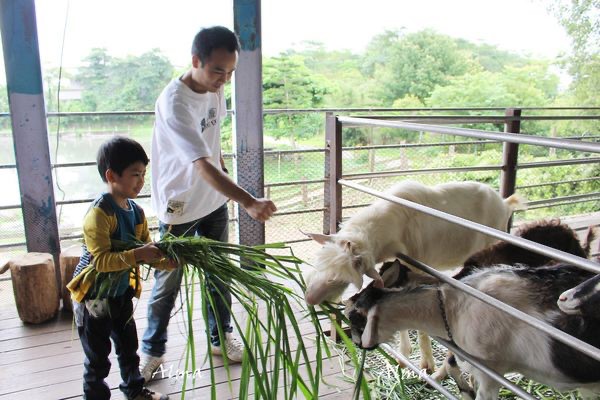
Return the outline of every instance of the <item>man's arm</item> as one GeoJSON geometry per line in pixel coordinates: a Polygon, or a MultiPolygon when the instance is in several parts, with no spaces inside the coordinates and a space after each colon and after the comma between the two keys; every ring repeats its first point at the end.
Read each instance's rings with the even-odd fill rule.
{"type": "Polygon", "coordinates": [[[194,165],[197,170],[204,180],[208,182],[213,188],[221,193],[225,196],[237,202],[246,210],[251,217],[261,222],[268,220],[276,210],[276,207],[272,201],[264,198],[257,199],[235,183],[226,173],[217,168],[207,160],[209,158],[201,158],[194,161],[194,165]]]}

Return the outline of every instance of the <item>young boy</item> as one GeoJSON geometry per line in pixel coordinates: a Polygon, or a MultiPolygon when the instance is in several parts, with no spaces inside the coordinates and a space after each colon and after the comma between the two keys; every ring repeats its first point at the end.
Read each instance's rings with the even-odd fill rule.
{"type": "Polygon", "coordinates": [[[97,165],[101,178],[107,185],[107,192],[99,196],[92,204],[85,217],[84,224],[84,241],[82,258],[75,270],[73,279],[68,285],[74,304],[74,312],[79,335],[86,358],[84,364],[84,398],[88,400],[110,399],[110,387],[105,382],[111,366],[109,359],[112,338],[118,359],[122,381],[119,387],[128,399],[143,400],[167,400],[168,396],[149,391],[144,385],[145,381],[139,372],[138,340],[135,322],[133,318],[133,296],[139,297],[141,290],[138,263],[157,263],[152,266],[162,269],[174,269],[174,264],[166,260],[160,250],[150,242],[149,230],[143,210],[131,200],[136,198],[142,189],[149,160],[142,146],[135,141],[124,137],[115,137],[100,146],[97,157],[97,165]],[[138,241],[147,243],[133,250],[121,251],[112,247],[111,240],[126,242],[138,241]]]}

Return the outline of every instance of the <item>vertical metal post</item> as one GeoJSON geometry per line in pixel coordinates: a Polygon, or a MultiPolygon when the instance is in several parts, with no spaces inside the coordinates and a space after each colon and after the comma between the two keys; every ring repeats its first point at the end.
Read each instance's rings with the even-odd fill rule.
{"type": "MultiPolygon", "coordinates": [[[[504,199],[515,193],[518,156],[518,151],[519,145],[516,143],[512,143],[504,142],[503,147],[503,157],[500,181],[500,194],[504,199]]],[[[521,120],[507,120],[505,124],[505,132],[512,133],[520,133],[521,120]]],[[[519,109],[508,108],[505,113],[505,117],[521,117],[521,110],[519,109]]],[[[512,217],[508,223],[507,229],[509,232],[512,225],[512,217]]]]}
{"type": "MultiPolygon", "coordinates": [[[[234,76],[233,105],[233,132],[236,151],[235,166],[235,174],[239,185],[256,197],[264,197],[264,184],[263,121],[262,98],[262,62],[261,39],[261,13],[260,0],[234,0],[234,28],[240,40],[241,48],[238,65],[234,76]]],[[[242,208],[238,207],[239,243],[247,245],[256,245],[265,243],[265,228],[263,224],[252,219],[242,208]]]]}
{"type": "Polygon", "coordinates": [[[47,128],[40,61],[34,0],[0,0],[0,27],[4,55],[13,137],[25,232],[28,251],[49,253],[54,255],[56,279],[59,288],[61,283],[59,263],[60,245],[47,128]]]}
{"type": "MultiPolygon", "coordinates": [[[[329,210],[327,215],[329,220],[324,222],[324,232],[327,234],[333,234],[337,232],[342,218],[342,187],[338,182],[342,177],[342,127],[337,117],[331,113],[327,113],[326,118],[326,163],[329,163],[326,167],[326,186],[325,208],[329,210]],[[326,222],[328,222],[328,227],[326,226],[326,222]]],[[[334,327],[335,315],[330,315],[332,322],[330,329],[330,339],[337,342],[337,332],[334,327]]]]}
{"type": "MultiPolygon", "coordinates": [[[[503,158],[501,176],[500,193],[503,198],[505,198],[513,194],[516,186],[516,168],[518,160],[518,144],[505,142],[503,145],[503,158]]],[[[507,120],[505,124],[505,132],[510,133],[520,133],[520,120],[507,120]]],[[[505,113],[505,117],[521,117],[521,110],[509,108],[505,113]]]]}
{"type": "Polygon", "coordinates": [[[342,132],[341,125],[336,116],[332,114],[328,114],[326,118],[326,145],[329,155],[329,177],[328,175],[329,194],[328,198],[329,204],[329,222],[328,233],[332,234],[337,232],[342,218],[342,187],[338,182],[342,177],[342,132]]]}

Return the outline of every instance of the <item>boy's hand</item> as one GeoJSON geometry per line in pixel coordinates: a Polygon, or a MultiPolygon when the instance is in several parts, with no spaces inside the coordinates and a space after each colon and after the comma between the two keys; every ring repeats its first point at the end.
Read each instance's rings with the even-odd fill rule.
{"type": "Polygon", "coordinates": [[[134,254],[136,262],[143,263],[151,263],[159,261],[165,258],[164,253],[157,247],[152,243],[148,243],[143,246],[135,249],[134,250],[134,254]]]}
{"type": "Polygon", "coordinates": [[[170,271],[176,270],[175,269],[179,266],[175,259],[168,259],[168,262],[166,268],[165,266],[165,270],[170,271]]]}

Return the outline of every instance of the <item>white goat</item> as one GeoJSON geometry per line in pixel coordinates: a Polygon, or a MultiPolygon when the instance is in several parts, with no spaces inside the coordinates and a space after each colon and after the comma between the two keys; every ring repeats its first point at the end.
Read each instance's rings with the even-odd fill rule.
{"type": "MultiPolygon", "coordinates": [[[[345,313],[351,322],[352,340],[362,348],[373,348],[391,338],[397,330],[416,329],[450,340],[450,333],[456,344],[468,353],[480,359],[485,365],[499,373],[517,372],[563,391],[578,388],[584,399],[593,398],[593,393],[600,394],[600,363],[507,314],[459,290],[445,285],[427,285],[409,289],[382,289],[370,286],[347,301],[345,313]]],[[[562,313],[556,306],[556,299],[563,290],[593,275],[570,265],[557,265],[548,267],[502,266],[483,269],[464,278],[463,282],[516,308],[556,327],[597,347],[600,345],[600,320],[562,313]]],[[[459,361],[460,367],[474,376],[477,386],[476,400],[497,400],[500,385],[465,362],[459,361]]]]}
{"type": "MultiPolygon", "coordinates": [[[[324,245],[316,254],[315,271],[307,277],[305,299],[308,304],[315,305],[327,300],[337,300],[351,282],[360,290],[363,284],[363,274],[373,278],[379,287],[384,285],[375,268],[376,264],[395,257],[398,251],[438,269],[454,268],[462,264],[470,255],[494,242],[493,238],[397,204],[380,199],[356,214],[343,224],[339,232],[333,235],[307,234],[313,239],[324,245]]],[[[457,182],[441,184],[431,187],[412,181],[402,181],[388,190],[389,194],[491,227],[505,231],[512,212],[521,204],[519,197],[514,195],[504,200],[489,186],[475,182],[457,182]]],[[[422,356],[421,367],[434,371],[435,365],[428,338],[420,335],[422,356]]],[[[404,332],[400,352],[409,356],[411,348],[408,333],[404,332]]]]}

